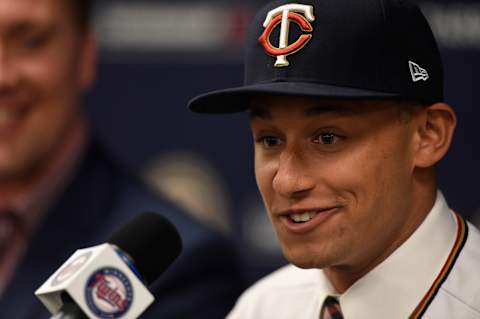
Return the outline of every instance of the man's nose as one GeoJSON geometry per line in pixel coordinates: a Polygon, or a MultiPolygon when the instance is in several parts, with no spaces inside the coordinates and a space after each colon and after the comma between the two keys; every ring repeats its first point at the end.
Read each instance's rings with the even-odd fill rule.
{"type": "Polygon", "coordinates": [[[285,152],[280,155],[279,159],[278,168],[273,180],[273,187],[276,192],[285,197],[294,198],[300,198],[307,195],[315,186],[315,182],[314,177],[309,174],[309,167],[305,160],[298,154],[291,152],[285,152]]]}

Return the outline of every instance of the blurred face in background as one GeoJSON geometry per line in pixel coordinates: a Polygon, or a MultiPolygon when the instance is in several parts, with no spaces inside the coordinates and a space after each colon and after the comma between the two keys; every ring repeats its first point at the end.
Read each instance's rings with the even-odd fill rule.
{"type": "Polygon", "coordinates": [[[415,168],[415,150],[419,142],[415,121],[402,120],[399,110],[390,101],[327,101],[290,97],[259,97],[252,102],[251,115],[251,125],[255,146],[255,170],[257,182],[270,218],[274,226],[285,256],[293,263],[303,268],[315,268],[336,267],[360,271],[395,249],[412,231],[412,225],[418,225],[418,212],[414,207],[413,172],[415,168]]]}
{"type": "Polygon", "coordinates": [[[95,63],[95,49],[92,36],[86,31],[79,29],[75,22],[70,2],[66,0],[0,0],[0,182],[22,178],[49,160],[71,126],[82,117],[78,105],[80,96],[93,83],[95,63]]]}

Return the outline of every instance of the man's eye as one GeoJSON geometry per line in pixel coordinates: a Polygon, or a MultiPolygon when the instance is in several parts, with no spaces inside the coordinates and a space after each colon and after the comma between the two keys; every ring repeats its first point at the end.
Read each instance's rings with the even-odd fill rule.
{"type": "Polygon", "coordinates": [[[322,133],[316,138],[314,142],[317,143],[322,144],[329,145],[337,143],[340,138],[339,136],[333,133],[322,133]]]}
{"type": "Polygon", "coordinates": [[[263,146],[268,147],[273,147],[281,144],[281,142],[279,138],[272,136],[265,136],[260,139],[263,145],[263,146]]]}
{"type": "Polygon", "coordinates": [[[47,43],[49,36],[50,35],[46,34],[41,33],[43,34],[38,34],[30,35],[24,38],[23,43],[23,47],[27,49],[37,49],[41,47],[47,43]]]}

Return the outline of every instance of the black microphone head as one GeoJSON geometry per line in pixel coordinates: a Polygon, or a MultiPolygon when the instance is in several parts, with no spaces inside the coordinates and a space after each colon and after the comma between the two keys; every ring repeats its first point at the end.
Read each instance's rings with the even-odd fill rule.
{"type": "Polygon", "coordinates": [[[158,214],[147,212],[139,215],[123,226],[114,233],[107,242],[116,246],[132,258],[139,272],[145,280],[147,284],[151,284],[155,279],[159,277],[178,256],[182,248],[182,242],[177,230],[172,223],[165,218],[158,214]]]}

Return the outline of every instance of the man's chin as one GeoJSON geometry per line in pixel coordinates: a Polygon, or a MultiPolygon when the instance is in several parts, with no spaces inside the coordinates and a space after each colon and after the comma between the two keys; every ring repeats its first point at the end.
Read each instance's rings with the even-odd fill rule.
{"type": "Polygon", "coordinates": [[[324,257],[317,254],[310,253],[288,252],[284,250],[284,255],[287,260],[292,264],[300,268],[305,269],[311,269],[315,268],[320,269],[325,268],[331,266],[332,261],[324,257]]]}

